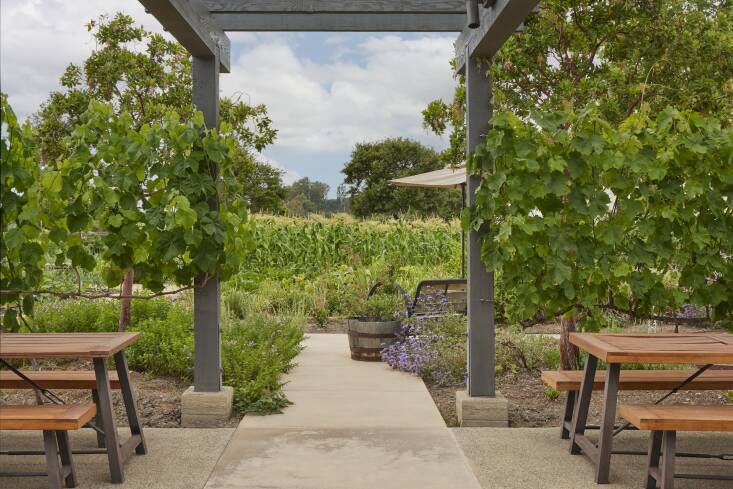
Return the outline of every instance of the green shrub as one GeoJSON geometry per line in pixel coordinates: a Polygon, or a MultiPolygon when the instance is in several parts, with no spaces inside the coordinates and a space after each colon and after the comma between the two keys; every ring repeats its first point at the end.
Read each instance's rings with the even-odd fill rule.
{"type": "Polygon", "coordinates": [[[729,403],[733,403],[733,391],[728,391],[726,395],[727,399],[729,403]]]}
{"type": "Polygon", "coordinates": [[[140,339],[126,350],[129,365],[132,369],[157,375],[173,376],[186,380],[192,379],[194,348],[194,340],[192,332],[193,324],[193,315],[191,309],[178,305],[172,305],[169,309],[165,318],[150,318],[133,324],[130,330],[143,332],[140,339]]]}
{"type": "Polygon", "coordinates": [[[545,388],[543,393],[546,398],[550,400],[556,400],[561,396],[561,392],[549,386],[545,387],[545,388]]]}
{"type": "MultiPolygon", "coordinates": [[[[34,329],[39,332],[100,332],[117,331],[120,309],[120,301],[112,299],[100,299],[96,300],[82,299],[71,299],[65,300],[53,299],[39,302],[35,308],[33,320],[34,329]]],[[[173,304],[168,298],[160,297],[155,299],[139,300],[133,300],[131,306],[131,326],[150,319],[162,319],[166,318],[173,304]]]]}
{"type": "Polygon", "coordinates": [[[498,330],[496,337],[496,369],[498,373],[513,372],[518,370],[555,369],[559,364],[559,344],[556,339],[545,336],[526,333],[520,329],[511,328],[498,330]]]}
{"type": "Polygon", "coordinates": [[[119,302],[115,300],[97,300],[75,299],[73,300],[53,300],[43,301],[37,304],[34,313],[33,321],[34,329],[39,332],[96,332],[117,331],[119,316],[119,302]]]}
{"type": "Polygon", "coordinates": [[[400,297],[394,294],[386,294],[377,293],[368,298],[364,304],[361,310],[357,312],[357,317],[367,320],[374,321],[395,321],[404,316],[404,302],[400,297]]]}
{"type": "Polygon", "coordinates": [[[270,318],[262,314],[250,315],[247,319],[229,321],[224,328],[222,337],[223,377],[225,384],[234,387],[234,403],[240,413],[255,412],[264,414],[278,412],[289,403],[282,391],[281,375],[292,368],[295,356],[300,352],[305,320],[303,317],[284,317],[270,318]]]}

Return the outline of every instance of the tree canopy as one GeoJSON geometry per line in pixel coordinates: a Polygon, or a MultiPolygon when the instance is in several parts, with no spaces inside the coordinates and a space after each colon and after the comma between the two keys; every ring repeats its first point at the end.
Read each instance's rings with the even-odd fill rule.
{"type": "Polygon", "coordinates": [[[733,321],[733,128],[714,117],[668,108],[653,114],[647,105],[618,124],[609,123],[596,105],[579,111],[534,112],[528,122],[509,112],[496,113],[486,144],[478,147],[470,167],[482,175],[473,224],[491,223],[483,237],[482,257],[492,269],[500,271],[505,296],[512,299],[506,313],[516,322],[535,317],[551,317],[571,313],[587,320],[587,326],[598,327],[602,312],[618,312],[637,318],[681,322],[733,321]],[[697,306],[703,313],[692,317],[679,313],[683,305],[697,306]]]}
{"type": "MultiPolygon", "coordinates": [[[[171,110],[175,111],[182,122],[190,121],[196,112],[192,102],[191,56],[181,45],[136,25],[130,16],[118,13],[111,18],[104,16],[86,25],[97,47],[81,65],[70,64],[60,78],[61,90],[52,92],[33,118],[33,126],[44,163],[52,165],[55,160],[68,155],[69,148],[64,145],[64,138],[68,137],[80,122],[91,101],[110,103],[116,114],[129,113],[134,128],[140,129],[144,124],[162,123],[171,110]]],[[[256,209],[282,209],[282,184],[277,171],[258,161],[256,154],[274,141],[277,131],[273,128],[265,105],[251,105],[223,96],[220,100],[220,119],[230,126],[237,148],[233,155],[237,174],[243,179],[245,196],[256,209]]]]}
{"type": "MultiPolygon", "coordinates": [[[[580,109],[591,103],[596,104],[601,115],[610,122],[619,123],[646,103],[654,113],[671,105],[718,117],[724,121],[733,118],[733,2],[729,0],[660,0],[626,1],[549,0],[541,2],[539,13],[528,18],[523,31],[511,37],[488,65],[493,83],[493,104],[496,110],[506,110],[525,118],[534,109],[546,111],[580,109]]],[[[440,134],[452,127],[451,148],[442,156],[451,163],[463,161],[465,150],[465,89],[461,78],[452,102],[432,101],[423,113],[425,126],[440,134]]]]}
{"type": "Polygon", "coordinates": [[[342,171],[345,176],[346,190],[349,196],[349,209],[355,216],[362,217],[378,214],[398,214],[411,212],[423,215],[437,215],[443,217],[453,217],[459,214],[461,206],[461,192],[441,189],[401,188],[389,185],[388,180],[414,175],[443,168],[443,164],[437,152],[415,141],[399,138],[394,138],[377,142],[357,144],[348,162],[342,171]]]}

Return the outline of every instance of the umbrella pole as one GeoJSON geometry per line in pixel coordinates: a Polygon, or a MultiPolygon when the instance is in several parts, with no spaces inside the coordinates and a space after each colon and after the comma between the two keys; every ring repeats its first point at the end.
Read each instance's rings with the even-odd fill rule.
{"type": "MultiPolygon", "coordinates": [[[[466,278],[465,267],[465,230],[461,224],[461,278],[466,278]]],[[[461,187],[462,193],[462,210],[465,209],[466,199],[466,185],[462,183],[461,187]]]]}

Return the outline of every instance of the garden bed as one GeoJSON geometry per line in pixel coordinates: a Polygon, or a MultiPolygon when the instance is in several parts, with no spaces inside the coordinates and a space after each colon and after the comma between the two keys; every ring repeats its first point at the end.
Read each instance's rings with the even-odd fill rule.
{"type": "MultiPolygon", "coordinates": [[[[540,371],[520,371],[503,375],[497,377],[497,389],[509,400],[509,417],[510,427],[555,427],[559,428],[565,401],[564,393],[554,400],[545,394],[545,385],[540,379],[540,371]]],[[[448,386],[432,386],[426,384],[448,427],[458,427],[455,402],[455,394],[457,390],[466,390],[464,385],[448,386]]],[[[682,391],[671,398],[669,402],[684,404],[724,404],[728,402],[725,393],[721,391],[682,391]]],[[[619,403],[643,404],[654,402],[666,393],[659,391],[623,391],[619,393],[619,403]]],[[[600,423],[602,393],[595,393],[592,400],[589,415],[589,423],[596,424],[600,423]]]]}
{"type": "MultiPolygon", "coordinates": [[[[172,377],[152,376],[131,371],[131,377],[137,401],[140,419],[145,427],[164,428],[179,428],[181,416],[181,395],[191,384],[172,377]]],[[[0,391],[0,405],[19,404],[35,404],[35,397],[31,389],[20,390],[5,389],[0,391]]],[[[34,369],[47,370],[94,370],[91,362],[77,361],[59,364],[47,362],[38,363],[34,369]]],[[[91,402],[91,396],[89,391],[81,390],[53,390],[66,402],[91,402]]],[[[119,426],[127,426],[126,414],[120,392],[113,390],[113,403],[116,421],[119,426]]],[[[236,416],[218,427],[236,427],[241,418],[236,416]]]]}

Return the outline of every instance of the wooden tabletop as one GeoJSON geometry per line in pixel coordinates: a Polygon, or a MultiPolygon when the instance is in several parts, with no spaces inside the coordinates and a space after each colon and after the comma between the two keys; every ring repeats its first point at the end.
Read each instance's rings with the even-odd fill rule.
{"type": "Polygon", "coordinates": [[[125,332],[123,333],[32,333],[28,334],[6,333],[0,333],[0,358],[102,358],[111,356],[125,348],[139,339],[141,333],[137,332],[131,333],[125,332]]]}
{"type": "Polygon", "coordinates": [[[570,342],[607,363],[680,363],[703,364],[733,364],[733,335],[725,333],[657,334],[610,334],[588,333],[570,333],[570,342]]]}

